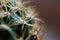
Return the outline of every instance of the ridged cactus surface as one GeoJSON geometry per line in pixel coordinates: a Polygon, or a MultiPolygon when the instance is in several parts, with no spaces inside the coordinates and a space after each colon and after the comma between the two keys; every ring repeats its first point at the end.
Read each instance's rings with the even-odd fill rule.
{"type": "Polygon", "coordinates": [[[35,22],[39,19],[35,18],[34,19],[34,15],[30,9],[26,9],[21,2],[20,0],[19,2],[16,0],[0,0],[0,33],[1,37],[0,35],[0,40],[37,40],[37,30],[36,32],[37,27],[34,26],[38,23],[35,22]]]}

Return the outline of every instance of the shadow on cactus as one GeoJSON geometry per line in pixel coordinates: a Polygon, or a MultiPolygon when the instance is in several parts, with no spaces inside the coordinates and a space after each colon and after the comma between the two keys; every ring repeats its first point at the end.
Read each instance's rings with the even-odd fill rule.
{"type": "Polygon", "coordinates": [[[4,0],[0,0],[0,40],[37,40],[37,33],[38,35],[37,28],[39,28],[35,25],[37,25],[37,20],[40,20],[34,17],[37,15],[34,15],[34,12],[32,12],[31,8],[25,8],[22,3],[15,0],[6,0],[8,1],[4,0]]]}

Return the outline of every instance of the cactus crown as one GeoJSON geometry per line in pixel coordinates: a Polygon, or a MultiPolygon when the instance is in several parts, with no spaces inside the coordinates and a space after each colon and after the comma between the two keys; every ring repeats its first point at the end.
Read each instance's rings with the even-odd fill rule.
{"type": "Polygon", "coordinates": [[[37,33],[37,30],[36,32],[37,26],[34,25],[38,24],[36,22],[37,19],[33,16],[33,12],[29,9],[26,9],[21,2],[19,2],[16,0],[0,0],[0,33],[3,29],[3,33],[7,33],[6,37],[8,34],[8,38],[6,39],[7,38],[1,39],[0,37],[0,40],[6,40],[4,39],[9,40],[37,40],[37,35],[36,37],[37,33]],[[10,36],[11,36],[11,37],[10,38],[10,36]]]}

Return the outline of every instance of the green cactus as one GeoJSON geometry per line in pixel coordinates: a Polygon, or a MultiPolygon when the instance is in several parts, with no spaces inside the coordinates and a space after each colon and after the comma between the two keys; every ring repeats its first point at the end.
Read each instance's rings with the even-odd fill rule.
{"type": "MultiPolygon", "coordinates": [[[[25,8],[21,2],[20,3],[18,6],[18,1],[16,0],[7,0],[7,3],[6,0],[0,0],[0,33],[1,37],[0,35],[0,40],[37,40],[37,34],[35,35],[30,33],[32,32],[35,33],[31,30],[34,30],[35,32],[34,28],[33,24],[34,25],[36,20],[34,19],[36,18],[32,17],[34,15],[30,16],[29,15],[28,9],[25,8]],[[27,16],[27,14],[28,14],[28,15],[27,16]]],[[[30,11],[30,13],[31,13],[31,12],[30,11]]]]}

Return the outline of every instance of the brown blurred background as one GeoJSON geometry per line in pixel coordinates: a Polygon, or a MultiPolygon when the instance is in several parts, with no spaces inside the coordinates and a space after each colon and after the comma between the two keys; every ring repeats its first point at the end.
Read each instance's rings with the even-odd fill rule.
{"type": "Polygon", "coordinates": [[[24,4],[27,4],[24,6],[31,6],[35,8],[37,13],[38,12],[39,12],[39,16],[38,17],[44,21],[46,26],[45,26],[43,30],[44,30],[44,40],[60,40],[60,0],[23,0],[26,1],[31,1],[24,4]]]}

